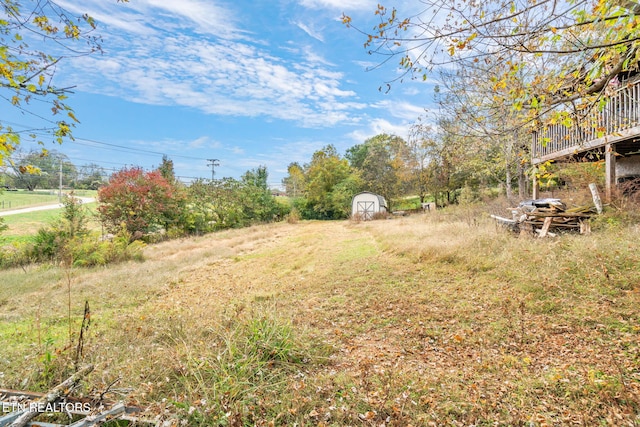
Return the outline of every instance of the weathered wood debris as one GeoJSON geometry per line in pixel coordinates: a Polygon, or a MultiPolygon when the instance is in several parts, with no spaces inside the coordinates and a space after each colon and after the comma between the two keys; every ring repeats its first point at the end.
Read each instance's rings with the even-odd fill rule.
{"type": "Polygon", "coordinates": [[[82,378],[93,370],[93,366],[89,365],[80,369],[72,376],[46,393],[38,393],[5,389],[0,389],[0,427],[85,427],[101,425],[110,420],[121,420],[126,421],[128,425],[148,426],[158,424],[151,421],[137,418],[136,414],[140,412],[140,408],[126,406],[121,402],[93,402],[87,399],[75,399],[68,396],[82,378]],[[74,416],[77,420],[69,424],[63,424],[40,421],[34,421],[38,416],[46,413],[64,413],[70,417],[74,416]]]}
{"type": "Polygon", "coordinates": [[[590,205],[569,208],[559,199],[549,198],[523,201],[515,208],[511,208],[512,218],[506,218],[495,215],[490,215],[500,224],[515,232],[536,234],[540,237],[553,236],[558,232],[567,231],[576,231],[582,234],[588,234],[590,230],[590,219],[596,212],[596,206],[590,205]]]}

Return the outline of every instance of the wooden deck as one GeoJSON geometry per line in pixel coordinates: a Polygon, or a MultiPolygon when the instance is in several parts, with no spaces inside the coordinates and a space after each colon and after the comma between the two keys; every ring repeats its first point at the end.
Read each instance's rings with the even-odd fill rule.
{"type": "Polygon", "coordinates": [[[601,111],[593,111],[581,119],[575,120],[572,126],[561,124],[548,125],[533,134],[532,149],[532,163],[536,165],[551,160],[560,160],[584,153],[596,151],[605,152],[605,147],[610,144],[623,143],[620,148],[632,150],[640,148],[640,80],[633,82],[623,82],[611,97],[601,111]]]}

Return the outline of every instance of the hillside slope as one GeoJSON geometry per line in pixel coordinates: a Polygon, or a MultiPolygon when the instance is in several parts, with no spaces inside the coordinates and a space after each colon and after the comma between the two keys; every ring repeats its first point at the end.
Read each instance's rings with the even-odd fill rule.
{"type": "Polygon", "coordinates": [[[85,393],[102,390],[120,376],[116,387],[130,402],[149,406],[150,413],[187,418],[191,425],[321,425],[517,425],[530,422],[534,425],[633,425],[639,421],[640,377],[640,285],[638,277],[640,231],[635,228],[546,240],[514,237],[463,212],[364,223],[342,222],[309,222],[260,226],[147,247],[146,261],[92,270],[37,269],[6,272],[7,284],[0,288],[0,331],[8,349],[0,359],[3,387],[44,389],[68,374],[74,358],[84,303],[89,300],[92,319],[82,361],[96,363],[96,371],[88,380],[85,393]],[[71,329],[67,321],[69,289],[71,297],[71,329]]]}

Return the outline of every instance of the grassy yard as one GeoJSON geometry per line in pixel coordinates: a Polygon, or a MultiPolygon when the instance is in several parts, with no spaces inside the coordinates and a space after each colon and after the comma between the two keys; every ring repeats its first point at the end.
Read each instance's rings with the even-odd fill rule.
{"type": "MultiPolygon", "coordinates": [[[[4,210],[20,209],[25,207],[45,205],[59,202],[58,191],[56,190],[44,190],[28,191],[26,190],[10,191],[3,190],[0,194],[0,213],[4,210]]],[[[75,190],[74,195],[81,197],[97,197],[97,191],[93,190],[75,190]]],[[[64,189],[64,193],[68,193],[70,192],[64,189]]]]}
{"type": "Polygon", "coordinates": [[[0,213],[3,210],[20,209],[29,206],[35,206],[54,203],[58,202],[58,196],[56,191],[32,191],[20,190],[18,191],[2,191],[0,194],[0,213]]]}
{"type": "Polygon", "coordinates": [[[82,389],[86,395],[97,395],[115,381],[107,397],[146,406],[151,415],[183,418],[191,425],[384,425],[391,426],[598,425],[635,426],[640,422],[640,226],[617,226],[614,220],[600,220],[590,236],[566,235],[551,239],[518,238],[500,229],[480,211],[462,208],[389,220],[357,223],[347,221],[284,223],[227,231],[203,237],[161,243],[146,248],[146,261],[88,270],[36,266],[2,272],[0,291],[0,386],[43,391],[67,376],[76,362],[97,365],[82,389]],[[86,300],[91,308],[91,320],[81,356],[76,350],[86,300]]]}
{"type": "MultiPolygon", "coordinates": [[[[0,245],[18,241],[27,240],[37,232],[41,228],[45,227],[50,224],[60,216],[62,209],[47,210],[23,213],[5,216],[0,212],[0,216],[9,228],[0,234],[0,245]]],[[[97,203],[89,203],[85,204],[87,208],[90,220],[88,224],[90,229],[99,229],[100,225],[98,220],[95,217],[97,203]]]]}

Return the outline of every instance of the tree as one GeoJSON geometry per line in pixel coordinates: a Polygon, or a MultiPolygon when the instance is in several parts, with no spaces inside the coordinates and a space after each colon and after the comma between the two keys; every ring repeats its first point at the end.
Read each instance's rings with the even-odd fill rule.
{"type": "Polygon", "coordinates": [[[419,195],[421,203],[425,203],[427,195],[429,191],[429,177],[427,171],[430,159],[429,152],[429,147],[434,145],[432,133],[434,133],[433,129],[428,125],[418,121],[411,127],[409,139],[407,140],[406,162],[410,175],[410,179],[412,190],[419,195]]]}
{"type": "MultiPolygon", "coordinates": [[[[75,16],[60,6],[54,1],[22,2],[15,0],[1,0],[0,37],[0,97],[7,102],[6,106],[28,112],[32,101],[37,100],[49,105],[53,114],[53,119],[43,119],[43,123],[34,126],[30,138],[42,143],[37,137],[35,129],[51,137],[54,142],[62,143],[65,138],[71,138],[73,125],[78,121],[73,111],[66,101],[72,88],[55,86],[54,78],[55,72],[63,60],[74,56],[87,55],[100,50],[100,38],[92,33],[96,28],[96,21],[88,15],[75,16]],[[38,49],[46,44],[48,51],[38,49]]],[[[0,120],[0,166],[14,152],[20,143],[24,130],[18,131],[0,120]]],[[[40,118],[39,114],[34,114],[32,118],[40,118]]],[[[129,0],[116,0],[125,2],[129,0]]]]}
{"type": "Polygon", "coordinates": [[[389,204],[403,192],[403,176],[406,165],[403,156],[406,149],[406,142],[401,138],[395,135],[381,134],[366,140],[363,144],[359,144],[347,150],[347,157],[350,162],[351,166],[359,170],[362,183],[365,189],[384,196],[389,204]]]}
{"type": "Polygon", "coordinates": [[[26,154],[18,156],[18,159],[14,161],[10,164],[11,176],[14,186],[18,188],[23,188],[32,191],[37,188],[43,188],[50,189],[59,187],[61,175],[62,177],[62,186],[73,186],[77,178],[77,170],[75,166],[65,154],[54,151],[48,151],[31,151],[26,154]]]}
{"type": "Polygon", "coordinates": [[[350,201],[352,196],[358,192],[361,185],[359,178],[352,171],[347,160],[339,155],[333,145],[328,145],[315,152],[310,163],[306,168],[306,175],[307,189],[305,202],[306,205],[302,215],[309,218],[324,219],[337,219],[349,217],[350,209],[350,201]]]}
{"type": "Polygon", "coordinates": [[[216,181],[200,179],[193,182],[187,187],[187,203],[181,223],[186,232],[190,234],[201,234],[218,230],[243,226],[247,224],[244,219],[241,190],[242,186],[240,181],[230,178],[223,178],[216,181]]]}
{"type": "Polygon", "coordinates": [[[59,218],[55,220],[47,227],[40,228],[34,238],[34,245],[29,251],[30,253],[29,258],[33,260],[45,260],[64,259],[73,253],[73,242],[76,238],[80,242],[88,233],[87,223],[88,219],[88,213],[81,200],[75,197],[73,193],[62,197],[63,208],[59,218]]]}
{"type": "Polygon", "coordinates": [[[343,16],[343,23],[362,32],[365,37],[365,47],[371,55],[380,55],[380,65],[395,58],[405,73],[395,73],[385,87],[390,90],[392,84],[407,78],[422,80],[438,80],[444,85],[452,83],[447,89],[448,101],[444,104],[457,110],[447,118],[451,124],[457,121],[469,126],[450,139],[466,135],[469,143],[477,144],[474,165],[477,178],[498,177],[505,185],[507,196],[511,195],[513,181],[517,179],[520,198],[526,195],[530,137],[527,132],[553,124],[598,129],[598,124],[589,118],[605,107],[609,97],[628,78],[637,74],[640,64],[640,26],[636,25],[640,4],[637,0],[607,0],[558,2],[549,0],[486,0],[443,3],[435,0],[419,0],[421,12],[415,14],[379,5],[375,12],[375,23],[370,31],[358,29],[350,16],[343,16]]]}
{"type": "Polygon", "coordinates": [[[520,197],[525,197],[523,183],[526,179],[524,170],[527,163],[529,134],[520,127],[526,117],[503,103],[501,95],[509,90],[505,88],[493,88],[492,78],[501,70],[500,66],[486,68],[479,66],[471,70],[462,68],[448,73],[443,80],[444,90],[439,91],[436,98],[440,105],[440,131],[452,134],[446,140],[456,141],[462,138],[466,146],[462,154],[461,147],[456,147],[459,158],[456,164],[465,166],[469,173],[465,185],[474,187],[477,183],[484,185],[503,185],[507,197],[511,199],[514,177],[519,178],[520,197]],[[493,92],[493,96],[486,95],[493,92]]]}
{"type": "Polygon", "coordinates": [[[123,223],[129,233],[138,238],[145,234],[162,229],[168,230],[172,225],[176,224],[181,216],[184,203],[184,196],[177,188],[166,180],[158,170],[145,172],[139,167],[132,167],[123,169],[113,174],[107,185],[100,188],[98,192],[98,199],[100,203],[98,210],[102,222],[110,232],[118,232],[123,223]]]}
{"type": "Polygon", "coordinates": [[[215,180],[196,180],[186,188],[187,198],[186,205],[180,223],[186,232],[192,234],[200,234],[222,229],[242,227],[259,222],[265,222],[272,221],[284,213],[269,189],[268,184],[268,172],[266,166],[260,166],[244,173],[241,180],[226,178],[215,180]]]}
{"type": "Polygon", "coordinates": [[[357,144],[351,147],[346,150],[345,157],[349,162],[350,166],[357,169],[362,169],[365,161],[367,157],[369,149],[369,146],[366,142],[362,144],[357,144]]]}
{"type": "Polygon", "coordinates": [[[287,170],[289,175],[282,180],[285,187],[286,195],[290,197],[295,198],[299,197],[303,195],[306,188],[305,175],[305,169],[296,162],[294,162],[289,164],[287,170]]]}
{"type": "Polygon", "coordinates": [[[278,205],[268,186],[268,172],[266,166],[260,166],[246,172],[241,178],[242,186],[241,190],[243,202],[242,205],[244,214],[249,222],[266,221],[273,221],[278,213],[278,205]]]}
{"type": "Polygon", "coordinates": [[[445,116],[439,119],[435,127],[439,131],[421,141],[422,148],[427,162],[423,174],[424,184],[434,198],[435,203],[440,206],[456,202],[458,190],[466,186],[474,186],[476,177],[474,166],[474,162],[478,157],[476,144],[470,144],[467,139],[454,130],[458,123],[445,116]]]}
{"type": "Polygon", "coordinates": [[[78,176],[75,188],[82,189],[87,189],[96,190],[105,183],[105,179],[106,173],[104,168],[99,165],[95,163],[92,163],[81,166],[78,172],[78,176]]]}
{"type": "Polygon", "coordinates": [[[362,180],[357,172],[352,171],[347,177],[335,185],[329,196],[330,205],[333,206],[334,214],[334,219],[343,218],[347,218],[351,215],[352,201],[354,196],[362,190],[363,186],[362,180]]]}
{"type": "Polygon", "coordinates": [[[158,168],[158,170],[165,179],[166,180],[171,183],[175,183],[176,180],[173,161],[166,155],[163,155],[161,164],[158,168]]]}
{"type": "MultiPolygon", "coordinates": [[[[536,111],[540,106],[575,101],[587,95],[597,95],[606,90],[607,83],[624,71],[635,69],[640,58],[637,49],[640,32],[635,17],[640,10],[640,4],[633,0],[609,0],[557,2],[553,1],[521,0],[512,1],[490,0],[444,4],[435,0],[421,0],[421,13],[408,17],[402,17],[398,10],[379,5],[374,13],[378,20],[371,31],[358,30],[366,35],[365,47],[370,53],[382,55],[385,61],[394,56],[399,58],[399,64],[405,71],[404,75],[426,80],[433,69],[461,61],[469,61],[494,65],[508,61],[510,66],[495,83],[499,86],[512,84],[512,79],[525,65],[538,71],[517,86],[512,86],[506,103],[517,108],[527,104],[536,111]]],[[[348,26],[353,26],[353,19],[345,14],[342,21],[348,26]]]]}

